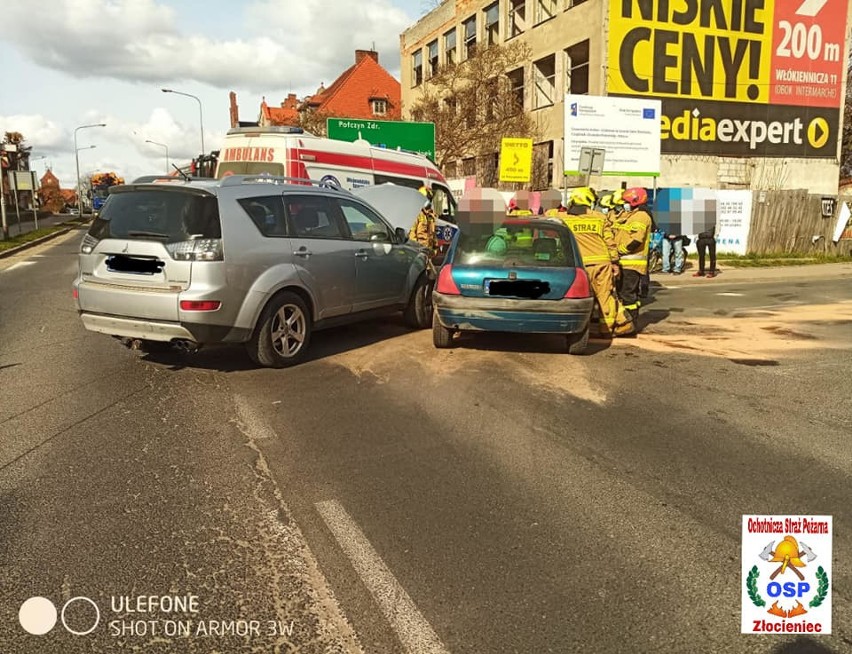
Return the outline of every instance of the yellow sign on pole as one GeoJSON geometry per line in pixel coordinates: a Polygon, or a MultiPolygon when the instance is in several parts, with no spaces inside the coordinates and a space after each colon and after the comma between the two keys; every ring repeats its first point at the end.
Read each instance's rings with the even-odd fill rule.
{"type": "Polygon", "coordinates": [[[532,139],[524,138],[503,138],[501,144],[500,163],[499,182],[517,182],[528,183],[531,178],[533,143],[532,139]]]}

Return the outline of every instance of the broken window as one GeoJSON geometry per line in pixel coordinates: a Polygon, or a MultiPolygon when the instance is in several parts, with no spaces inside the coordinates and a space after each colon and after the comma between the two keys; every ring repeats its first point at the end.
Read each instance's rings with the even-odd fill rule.
{"type": "Polygon", "coordinates": [[[518,68],[508,73],[507,76],[516,107],[518,111],[523,111],[524,107],[524,68],[518,68]]]}
{"type": "Polygon", "coordinates": [[[544,22],[554,17],[557,12],[557,0],[536,0],[536,14],[535,19],[537,24],[544,22]]]}
{"type": "Polygon", "coordinates": [[[507,19],[507,39],[513,38],[526,30],[525,10],[525,0],[509,0],[507,19]]]}
{"type": "Polygon", "coordinates": [[[417,86],[421,84],[423,80],[423,66],[422,51],[418,49],[413,55],[412,59],[413,69],[412,76],[413,82],[413,86],[417,86]]]}
{"type": "Polygon", "coordinates": [[[532,182],[534,188],[539,190],[553,188],[553,179],[554,165],[553,161],[554,153],[554,141],[549,141],[535,144],[533,148],[533,159],[532,182]]]}
{"type": "Polygon", "coordinates": [[[462,161],[462,175],[466,177],[472,176],[476,176],[476,160],[474,156],[469,158],[464,158],[462,161]]]}
{"type": "Polygon", "coordinates": [[[474,55],[476,47],[477,36],[476,23],[476,17],[475,15],[463,22],[464,41],[463,45],[464,55],[464,60],[468,59],[474,55]]]}
{"type": "Polygon", "coordinates": [[[589,40],[585,40],[570,47],[565,50],[566,60],[565,71],[566,69],[566,93],[577,94],[589,94],[589,85],[590,71],[589,60],[590,44],[589,40]]]}
{"type": "Polygon", "coordinates": [[[456,63],[457,59],[457,33],[455,27],[453,29],[444,34],[444,43],[445,63],[448,65],[452,65],[456,63]]]}
{"type": "Polygon", "coordinates": [[[555,55],[551,55],[533,63],[534,81],[533,109],[536,109],[553,105],[555,98],[555,55]]]}
{"type": "Polygon", "coordinates": [[[431,78],[437,74],[439,65],[438,50],[438,42],[435,40],[428,44],[427,48],[428,54],[428,78],[431,78]]]}
{"type": "Polygon", "coordinates": [[[499,3],[496,2],[485,8],[484,12],[485,16],[485,30],[484,41],[486,45],[493,45],[498,43],[499,39],[499,3]]]}

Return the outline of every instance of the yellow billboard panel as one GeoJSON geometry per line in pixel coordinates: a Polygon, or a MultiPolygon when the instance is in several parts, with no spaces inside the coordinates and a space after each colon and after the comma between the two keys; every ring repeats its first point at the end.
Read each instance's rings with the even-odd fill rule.
{"type": "Polygon", "coordinates": [[[524,138],[503,138],[501,142],[499,182],[516,182],[527,183],[531,179],[533,144],[532,139],[524,138]]]}
{"type": "Polygon", "coordinates": [[[622,95],[701,99],[733,102],[768,103],[770,97],[774,4],[777,0],[684,0],[673,2],[666,0],[610,0],[610,16],[608,93],[622,95]]]}

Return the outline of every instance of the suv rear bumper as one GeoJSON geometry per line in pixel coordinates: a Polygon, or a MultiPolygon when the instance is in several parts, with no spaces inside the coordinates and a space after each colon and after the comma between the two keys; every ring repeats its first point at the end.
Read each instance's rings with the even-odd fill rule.
{"type": "Polygon", "coordinates": [[[174,340],[187,340],[198,344],[222,342],[243,342],[249,339],[250,331],[223,326],[188,323],[167,322],[129,318],[85,312],[80,312],[80,317],[85,328],[90,331],[118,337],[167,342],[174,340]]]}

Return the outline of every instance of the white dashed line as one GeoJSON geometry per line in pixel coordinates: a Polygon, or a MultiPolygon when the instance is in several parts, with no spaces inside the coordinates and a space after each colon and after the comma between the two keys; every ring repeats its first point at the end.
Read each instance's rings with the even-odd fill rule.
{"type": "Polygon", "coordinates": [[[721,293],[716,293],[717,296],[736,297],[742,297],[746,294],[741,293],[729,292],[719,292],[721,293]]]}
{"type": "Polygon", "coordinates": [[[7,272],[13,270],[17,268],[32,265],[36,263],[35,261],[24,261],[13,264],[4,270],[7,272]]]}
{"type": "Polygon", "coordinates": [[[384,563],[363,533],[338,501],[332,500],[317,503],[316,507],[342,549],[350,560],[361,579],[379,606],[383,614],[399,638],[406,652],[413,654],[449,654],[447,650],[407,593],[384,563]]]}

